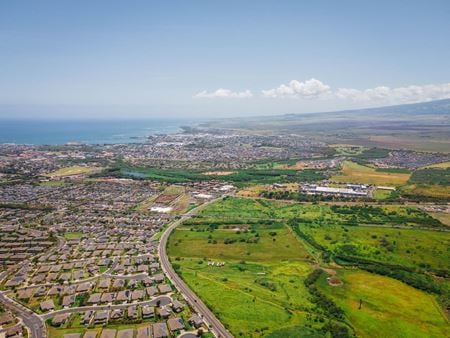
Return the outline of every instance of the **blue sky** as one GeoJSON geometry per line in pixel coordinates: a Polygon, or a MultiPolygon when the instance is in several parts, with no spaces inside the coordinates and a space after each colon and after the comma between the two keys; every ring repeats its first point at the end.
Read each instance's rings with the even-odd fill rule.
{"type": "Polygon", "coordinates": [[[237,116],[277,114],[331,110],[422,101],[450,97],[450,1],[289,1],[21,1],[0,1],[0,117],[68,117],[237,116]]]}

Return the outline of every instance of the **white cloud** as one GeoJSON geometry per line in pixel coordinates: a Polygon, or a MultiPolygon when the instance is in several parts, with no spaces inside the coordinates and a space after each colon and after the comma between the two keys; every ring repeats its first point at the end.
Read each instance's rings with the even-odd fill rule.
{"type": "MultiPolygon", "coordinates": [[[[365,89],[343,88],[333,89],[319,80],[313,78],[302,82],[297,80],[293,80],[286,84],[282,84],[275,88],[262,91],[262,96],[272,98],[318,99],[351,101],[351,102],[371,104],[377,105],[382,104],[396,104],[420,102],[450,98],[450,83],[421,85],[413,85],[402,87],[395,87],[379,86],[372,88],[365,89]]],[[[252,91],[247,90],[240,92],[222,88],[212,92],[202,91],[193,96],[195,98],[248,98],[253,97],[252,91]]]]}
{"type": "Polygon", "coordinates": [[[234,92],[228,89],[224,89],[220,88],[215,91],[212,92],[202,91],[193,96],[195,98],[248,98],[253,96],[253,95],[250,90],[246,90],[241,92],[234,92]]]}
{"type": "Polygon", "coordinates": [[[276,88],[262,91],[263,96],[274,98],[281,98],[285,97],[298,98],[304,98],[309,99],[318,98],[324,96],[330,92],[330,86],[327,85],[316,79],[312,78],[312,79],[301,82],[297,80],[292,80],[287,84],[283,84],[276,88]]]}
{"type": "Polygon", "coordinates": [[[372,89],[361,90],[344,88],[338,89],[335,94],[338,99],[347,99],[358,102],[390,103],[402,103],[428,101],[440,99],[450,98],[450,83],[446,83],[444,84],[433,84],[420,86],[414,85],[403,87],[392,88],[383,86],[376,87],[372,89]]]}

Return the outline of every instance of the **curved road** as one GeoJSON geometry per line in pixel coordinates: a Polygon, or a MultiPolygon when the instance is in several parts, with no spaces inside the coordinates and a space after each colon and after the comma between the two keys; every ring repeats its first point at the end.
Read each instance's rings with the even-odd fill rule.
{"type": "Polygon", "coordinates": [[[0,301],[4,306],[12,311],[17,317],[21,319],[24,325],[29,331],[29,336],[32,338],[43,338],[47,337],[46,327],[44,321],[36,314],[22,305],[16,302],[7,296],[4,292],[0,292],[0,301]]]}
{"type": "Polygon", "coordinates": [[[217,318],[201,300],[184,282],[176,273],[172,267],[167,255],[166,248],[168,239],[173,230],[180,224],[196,214],[199,211],[207,205],[223,198],[221,197],[210,201],[190,211],[184,215],[178,220],[171,224],[165,231],[161,237],[158,247],[160,262],[162,269],[166,275],[195,310],[201,314],[205,322],[210,325],[211,329],[216,336],[220,338],[229,338],[233,337],[229,331],[227,330],[217,318]]]}

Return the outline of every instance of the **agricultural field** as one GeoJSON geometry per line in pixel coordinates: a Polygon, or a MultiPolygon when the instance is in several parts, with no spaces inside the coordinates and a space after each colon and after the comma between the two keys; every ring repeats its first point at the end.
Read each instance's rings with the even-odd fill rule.
{"type": "Polygon", "coordinates": [[[323,275],[319,280],[318,285],[319,289],[334,300],[344,311],[355,330],[358,337],[425,337],[447,337],[449,326],[448,320],[433,296],[414,288],[394,279],[354,269],[337,269],[337,276],[343,283],[339,286],[331,286],[323,275]],[[361,308],[358,308],[362,300],[361,308]]]}
{"type": "Polygon", "coordinates": [[[341,173],[330,178],[333,181],[352,183],[359,183],[364,184],[400,186],[405,185],[411,175],[409,173],[385,171],[369,167],[350,161],[344,161],[341,173]]]}
{"type": "Polygon", "coordinates": [[[85,166],[79,166],[75,165],[77,166],[72,166],[59,169],[53,172],[46,175],[48,177],[62,177],[78,175],[85,174],[91,174],[99,171],[101,168],[85,166]]]}

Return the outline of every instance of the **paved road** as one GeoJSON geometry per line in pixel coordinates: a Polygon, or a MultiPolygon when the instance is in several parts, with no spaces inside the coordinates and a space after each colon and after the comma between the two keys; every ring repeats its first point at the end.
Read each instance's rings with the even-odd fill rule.
{"type": "Polygon", "coordinates": [[[173,230],[180,224],[193,216],[207,205],[223,198],[221,197],[210,201],[190,211],[184,215],[178,220],[170,225],[165,231],[161,237],[158,249],[159,256],[162,269],[166,275],[194,309],[202,315],[205,322],[210,325],[211,329],[216,336],[222,338],[229,338],[233,337],[231,334],[222,324],[217,318],[201,300],[184,282],[176,273],[172,267],[167,255],[166,248],[168,239],[173,230]]]}
{"type": "Polygon", "coordinates": [[[43,320],[36,314],[31,311],[20,304],[11,299],[4,293],[0,291],[0,302],[6,307],[14,313],[17,317],[21,319],[24,325],[28,329],[30,334],[30,338],[46,338],[47,334],[45,324],[43,320]]]}
{"type": "Polygon", "coordinates": [[[55,311],[40,315],[39,317],[45,320],[52,318],[59,314],[72,313],[77,313],[89,311],[107,310],[118,309],[126,309],[131,306],[143,306],[147,305],[152,306],[156,306],[159,300],[161,306],[169,305],[172,301],[172,298],[170,296],[162,295],[153,299],[139,302],[120,304],[110,305],[112,304],[86,306],[78,307],[63,309],[55,311]]]}

